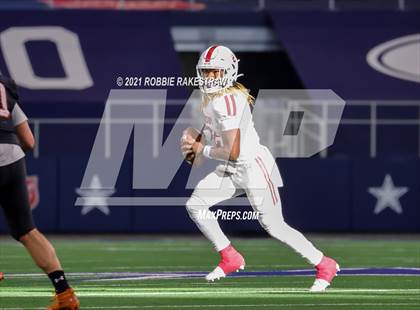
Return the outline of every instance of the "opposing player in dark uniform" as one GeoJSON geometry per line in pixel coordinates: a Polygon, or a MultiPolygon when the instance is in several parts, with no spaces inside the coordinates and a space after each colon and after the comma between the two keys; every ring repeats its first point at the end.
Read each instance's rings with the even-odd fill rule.
{"type": "MultiPolygon", "coordinates": [[[[3,211],[11,233],[12,237],[23,244],[35,262],[48,276],[54,285],[56,294],[52,303],[46,310],[79,310],[80,304],[73,290],[68,284],[64,273],[53,246],[36,228],[34,224],[30,207],[26,183],[26,171],[24,155],[24,150],[29,150],[34,147],[35,141],[25,115],[17,103],[18,97],[17,88],[15,82],[9,78],[0,75],[0,207],[3,211]]],[[[0,273],[0,281],[4,275],[0,273]]]]}

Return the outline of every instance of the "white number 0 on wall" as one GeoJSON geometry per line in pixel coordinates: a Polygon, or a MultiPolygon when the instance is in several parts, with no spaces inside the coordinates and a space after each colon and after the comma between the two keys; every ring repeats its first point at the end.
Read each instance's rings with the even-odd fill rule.
{"type": "Polygon", "coordinates": [[[79,41],[78,35],[60,26],[40,26],[38,27],[12,27],[4,31],[0,35],[0,42],[5,61],[11,76],[21,86],[32,89],[68,89],[81,90],[92,86],[93,82],[84,58],[79,41]],[[41,77],[36,75],[33,69],[25,44],[31,41],[50,41],[56,45],[61,64],[65,73],[65,77],[41,77]]]}

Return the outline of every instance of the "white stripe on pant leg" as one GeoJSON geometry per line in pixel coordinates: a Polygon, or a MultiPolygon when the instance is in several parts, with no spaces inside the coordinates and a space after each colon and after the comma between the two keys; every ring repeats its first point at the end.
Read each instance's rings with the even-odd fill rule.
{"type": "Polygon", "coordinates": [[[230,241],[222,231],[218,222],[215,218],[200,218],[199,214],[200,210],[209,210],[210,206],[203,200],[193,194],[186,204],[186,207],[191,218],[195,222],[197,226],[203,234],[213,245],[218,252],[223,249],[229,245],[230,241]]]}

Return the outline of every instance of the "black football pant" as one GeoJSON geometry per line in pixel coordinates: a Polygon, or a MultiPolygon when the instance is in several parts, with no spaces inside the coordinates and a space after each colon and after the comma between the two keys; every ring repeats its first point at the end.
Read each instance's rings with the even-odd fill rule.
{"type": "Polygon", "coordinates": [[[0,167],[0,206],[3,211],[11,233],[12,237],[18,240],[23,236],[35,228],[29,202],[28,192],[26,182],[26,167],[24,158],[20,159],[20,160],[9,165],[0,167]]]}

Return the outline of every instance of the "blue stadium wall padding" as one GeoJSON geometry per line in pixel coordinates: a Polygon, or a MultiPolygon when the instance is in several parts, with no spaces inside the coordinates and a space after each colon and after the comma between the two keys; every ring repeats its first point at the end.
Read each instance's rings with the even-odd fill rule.
{"type": "MultiPolygon", "coordinates": [[[[415,82],[383,74],[368,65],[366,58],[369,51],[380,44],[417,33],[420,28],[420,12],[280,12],[276,10],[265,12],[174,12],[80,11],[68,10],[50,11],[11,11],[4,15],[0,22],[0,32],[15,31],[25,26],[29,33],[31,27],[50,27],[71,33],[80,42],[80,51],[93,84],[85,89],[59,89],[53,88],[41,89],[21,84],[21,102],[32,117],[97,117],[102,114],[104,104],[110,89],[117,88],[116,77],[181,76],[181,64],[174,47],[171,34],[171,26],[243,26],[272,27],[281,45],[285,47],[305,87],[313,89],[332,89],[344,99],[420,99],[419,85],[415,82]]],[[[35,74],[43,78],[62,77],[66,74],[59,58],[57,47],[49,40],[28,40],[25,46],[35,74]]],[[[182,87],[169,87],[170,98],[181,98],[186,96],[187,90],[182,87]]],[[[10,74],[10,67],[2,50],[0,54],[0,71],[4,74],[10,74]]],[[[9,48],[4,38],[3,49],[9,48]]],[[[392,47],[396,49],[408,44],[392,47]]]]}
{"type": "MultiPolygon", "coordinates": [[[[318,159],[282,159],[278,161],[285,185],[280,191],[284,217],[290,225],[302,231],[323,232],[420,232],[420,160],[402,158],[382,160],[318,159]],[[379,196],[371,192],[380,192],[379,196]]],[[[61,158],[28,159],[28,174],[38,177],[39,202],[33,213],[38,226],[42,230],[49,232],[79,233],[83,232],[100,233],[106,232],[139,233],[187,233],[198,232],[183,206],[151,206],[131,207],[111,206],[107,209],[78,207],[74,205],[81,192],[78,192],[87,162],[87,156],[75,156],[61,158]]],[[[113,197],[131,197],[164,195],[169,196],[173,193],[188,196],[192,190],[182,191],[179,187],[161,191],[151,190],[144,192],[131,189],[132,171],[131,159],[127,158],[123,164],[113,197]]],[[[225,221],[220,224],[229,233],[263,233],[257,221],[225,221]]],[[[225,210],[251,210],[251,206],[237,207],[227,207],[221,203],[219,207],[225,210]]],[[[0,218],[0,232],[7,231],[4,221],[0,218]]]]}
{"type": "MultiPolygon", "coordinates": [[[[87,162],[85,157],[75,157],[64,157],[60,159],[60,177],[58,181],[60,185],[59,228],[60,232],[130,232],[132,229],[132,219],[133,209],[126,207],[117,207],[91,208],[88,206],[75,206],[76,197],[82,197],[91,195],[100,197],[101,193],[93,193],[89,191],[80,191],[81,181],[83,177],[87,162]]],[[[119,196],[130,196],[132,175],[131,168],[131,163],[127,162],[122,167],[119,176],[114,195],[119,196]]]]}
{"type": "Polygon", "coordinates": [[[420,231],[420,160],[397,159],[395,160],[359,160],[354,162],[353,166],[352,191],[353,205],[351,218],[354,231],[420,231]],[[381,206],[381,200],[376,199],[375,195],[371,194],[370,191],[385,190],[384,185],[385,179],[392,180],[392,186],[389,191],[384,191],[382,198],[385,199],[389,198],[383,209],[381,206]]]}
{"type": "MultiPolygon", "coordinates": [[[[168,12],[125,12],[103,11],[81,11],[63,10],[61,11],[12,11],[5,14],[0,22],[0,32],[18,30],[22,27],[48,27],[56,31],[61,31],[56,37],[63,38],[63,32],[67,32],[76,37],[80,44],[80,52],[86,65],[93,84],[83,89],[43,89],[33,90],[21,85],[21,97],[23,101],[28,103],[34,101],[43,104],[51,101],[56,105],[54,110],[58,110],[57,105],[66,111],[75,110],[71,103],[104,103],[111,88],[117,88],[117,77],[174,76],[180,76],[181,68],[171,37],[168,12]]],[[[59,59],[57,48],[50,40],[43,40],[31,39],[25,44],[27,52],[33,62],[32,66],[36,75],[42,77],[63,77],[64,71],[59,59]]],[[[0,71],[4,74],[10,74],[10,68],[3,54],[0,52],[0,71]]],[[[172,88],[169,92],[171,97],[176,98],[184,94],[184,89],[172,88]]],[[[46,117],[49,112],[56,114],[45,107],[46,117]]],[[[75,50],[68,50],[74,54],[75,50]]]]}
{"type": "Polygon", "coordinates": [[[347,231],[351,229],[351,194],[348,189],[351,188],[351,162],[348,160],[321,160],[311,159],[307,160],[301,159],[281,159],[277,161],[284,180],[284,187],[279,190],[283,201],[283,211],[286,221],[291,225],[299,229],[314,231],[347,231]]]}
{"type": "MultiPolygon", "coordinates": [[[[276,34],[285,47],[306,88],[315,89],[332,89],[344,99],[380,99],[411,100],[420,98],[420,87],[418,82],[394,77],[380,72],[368,65],[367,58],[368,52],[380,44],[409,35],[418,34],[420,27],[420,13],[416,12],[338,12],[333,14],[326,12],[300,12],[288,13],[273,11],[271,17],[276,34]]],[[[419,38],[389,45],[388,50],[394,52],[398,49],[415,47],[419,38]]],[[[383,61],[382,57],[388,56],[383,53],[378,60],[383,61]]],[[[383,63],[384,68],[390,63],[383,63]]],[[[413,59],[413,63],[417,60],[413,59]]]]}

